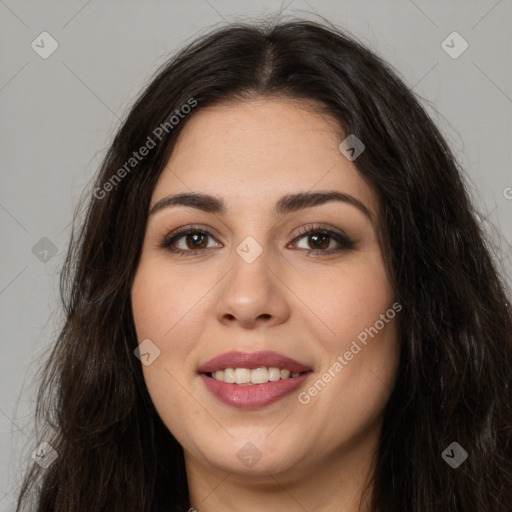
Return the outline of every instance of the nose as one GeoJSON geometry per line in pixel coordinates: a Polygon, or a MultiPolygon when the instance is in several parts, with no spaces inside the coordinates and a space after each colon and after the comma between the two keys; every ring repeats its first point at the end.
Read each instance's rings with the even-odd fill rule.
{"type": "Polygon", "coordinates": [[[281,273],[275,258],[271,261],[268,252],[264,248],[262,253],[253,261],[249,263],[237,253],[233,255],[232,269],[222,282],[218,290],[219,296],[216,307],[217,320],[226,325],[238,325],[246,329],[253,329],[263,325],[268,327],[281,324],[287,320],[290,314],[289,291],[279,276],[281,273]]]}

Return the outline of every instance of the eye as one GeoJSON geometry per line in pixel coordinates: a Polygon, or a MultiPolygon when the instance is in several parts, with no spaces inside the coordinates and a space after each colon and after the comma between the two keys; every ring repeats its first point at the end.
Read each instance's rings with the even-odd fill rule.
{"type": "Polygon", "coordinates": [[[335,253],[343,250],[352,249],[354,246],[354,242],[345,234],[341,232],[336,232],[331,229],[318,226],[308,226],[300,230],[300,236],[296,237],[294,241],[295,245],[297,240],[305,239],[305,243],[306,247],[300,247],[306,250],[308,255],[313,254],[318,254],[322,255],[335,253]]]}
{"type": "Polygon", "coordinates": [[[208,237],[214,238],[209,232],[199,227],[189,226],[190,227],[181,228],[172,233],[165,238],[161,246],[161,247],[178,254],[189,256],[197,254],[209,248],[208,245],[208,237]]]}
{"type": "MultiPolygon", "coordinates": [[[[294,239],[291,245],[298,246],[297,241],[304,239],[306,247],[300,247],[298,248],[306,250],[307,255],[326,255],[353,248],[355,244],[349,237],[342,232],[338,232],[328,228],[320,226],[307,226],[299,231],[299,236],[294,239]]],[[[197,226],[188,226],[177,230],[166,236],[160,247],[182,256],[191,256],[196,255],[212,247],[208,242],[208,238],[214,239],[212,235],[206,230],[197,226]]],[[[223,247],[219,243],[217,247],[223,247]]]]}

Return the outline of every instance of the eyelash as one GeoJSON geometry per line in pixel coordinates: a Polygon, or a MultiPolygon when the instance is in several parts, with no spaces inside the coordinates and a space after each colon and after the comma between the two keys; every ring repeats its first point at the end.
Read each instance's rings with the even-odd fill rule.
{"type": "MultiPolygon", "coordinates": [[[[341,247],[336,249],[324,250],[306,250],[308,256],[313,255],[328,255],[345,250],[352,249],[355,244],[351,239],[344,234],[333,231],[320,225],[312,225],[304,228],[299,231],[298,235],[294,238],[293,242],[312,234],[319,234],[327,236],[336,241],[341,247]]],[[[181,256],[193,256],[208,249],[207,248],[192,250],[175,249],[171,248],[174,243],[185,235],[190,234],[200,234],[208,236],[212,236],[208,231],[198,226],[190,226],[181,228],[166,236],[161,245],[162,248],[181,256]]]]}

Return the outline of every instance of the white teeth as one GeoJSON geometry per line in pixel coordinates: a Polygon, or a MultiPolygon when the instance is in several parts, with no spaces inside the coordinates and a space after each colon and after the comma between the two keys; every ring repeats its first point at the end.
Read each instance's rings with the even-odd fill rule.
{"type": "MultiPolygon", "coordinates": [[[[235,378],[235,372],[233,368],[228,368],[224,370],[224,382],[229,383],[235,383],[236,379],[235,378]]],[[[221,379],[216,379],[219,380],[223,380],[221,379]]],[[[213,377],[216,378],[216,377],[217,376],[213,377]]]]}
{"type": "Polygon", "coordinates": [[[254,384],[259,384],[268,382],[268,371],[266,368],[262,367],[263,368],[252,369],[250,373],[251,373],[250,381],[254,384]]]}
{"type": "Polygon", "coordinates": [[[236,384],[245,384],[251,382],[251,370],[244,368],[236,368],[235,371],[235,380],[236,384]]]}
{"type": "Polygon", "coordinates": [[[275,381],[280,380],[280,369],[276,367],[270,367],[268,370],[268,380],[271,381],[275,381]]]}
{"type": "Polygon", "coordinates": [[[211,373],[211,377],[217,380],[227,383],[235,383],[240,385],[255,384],[261,384],[298,377],[302,374],[299,372],[292,372],[287,369],[281,369],[277,367],[260,367],[255,369],[239,368],[229,368],[218,370],[211,373]]]}

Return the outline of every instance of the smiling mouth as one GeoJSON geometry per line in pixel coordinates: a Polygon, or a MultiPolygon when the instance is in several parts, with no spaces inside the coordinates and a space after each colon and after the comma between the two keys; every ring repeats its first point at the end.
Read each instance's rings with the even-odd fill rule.
{"type": "Polygon", "coordinates": [[[270,382],[275,382],[281,380],[293,379],[299,377],[303,374],[309,372],[294,372],[286,368],[272,367],[259,367],[254,369],[242,368],[229,368],[221,369],[211,372],[205,374],[217,381],[244,386],[263,384],[270,382]]]}
{"type": "Polygon", "coordinates": [[[256,409],[267,406],[294,392],[306,382],[314,371],[310,366],[278,353],[271,351],[262,351],[250,353],[238,351],[231,351],[217,356],[202,364],[198,369],[199,376],[209,392],[217,399],[225,404],[235,408],[256,409]]]}
{"type": "MultiPolygon", "coordinates": [[[[200,376],[206,387],[214,397],[229,406],[241,409],[259,409],[274,403],[299,389],[309,377],[312,371],[298,372],[292,372],[288,374],[289,370],[283,369],[284,377],[276,380],[263,380],[264,375],[262,370],[268,368],[256,368],[251,370],[244,368],[232,368],[235,378],[235,382],[226,382],[225,375],[227,370],[229,379],[233,376],[228,369],[224,370],[217,370],[213,372],[201,373],[200,376]],[[248,373],[252,374],[255,369],[254,379],[262,382],[245,382],[248,373]],[[223,372],[223,380],[219,380],[213,376],[219,372],[223,372]],[[236,382],[237,373],[239,382],[236,382]]],[[[277,372],[270,371],[270,376],[277,378],[277,372]]]]}

